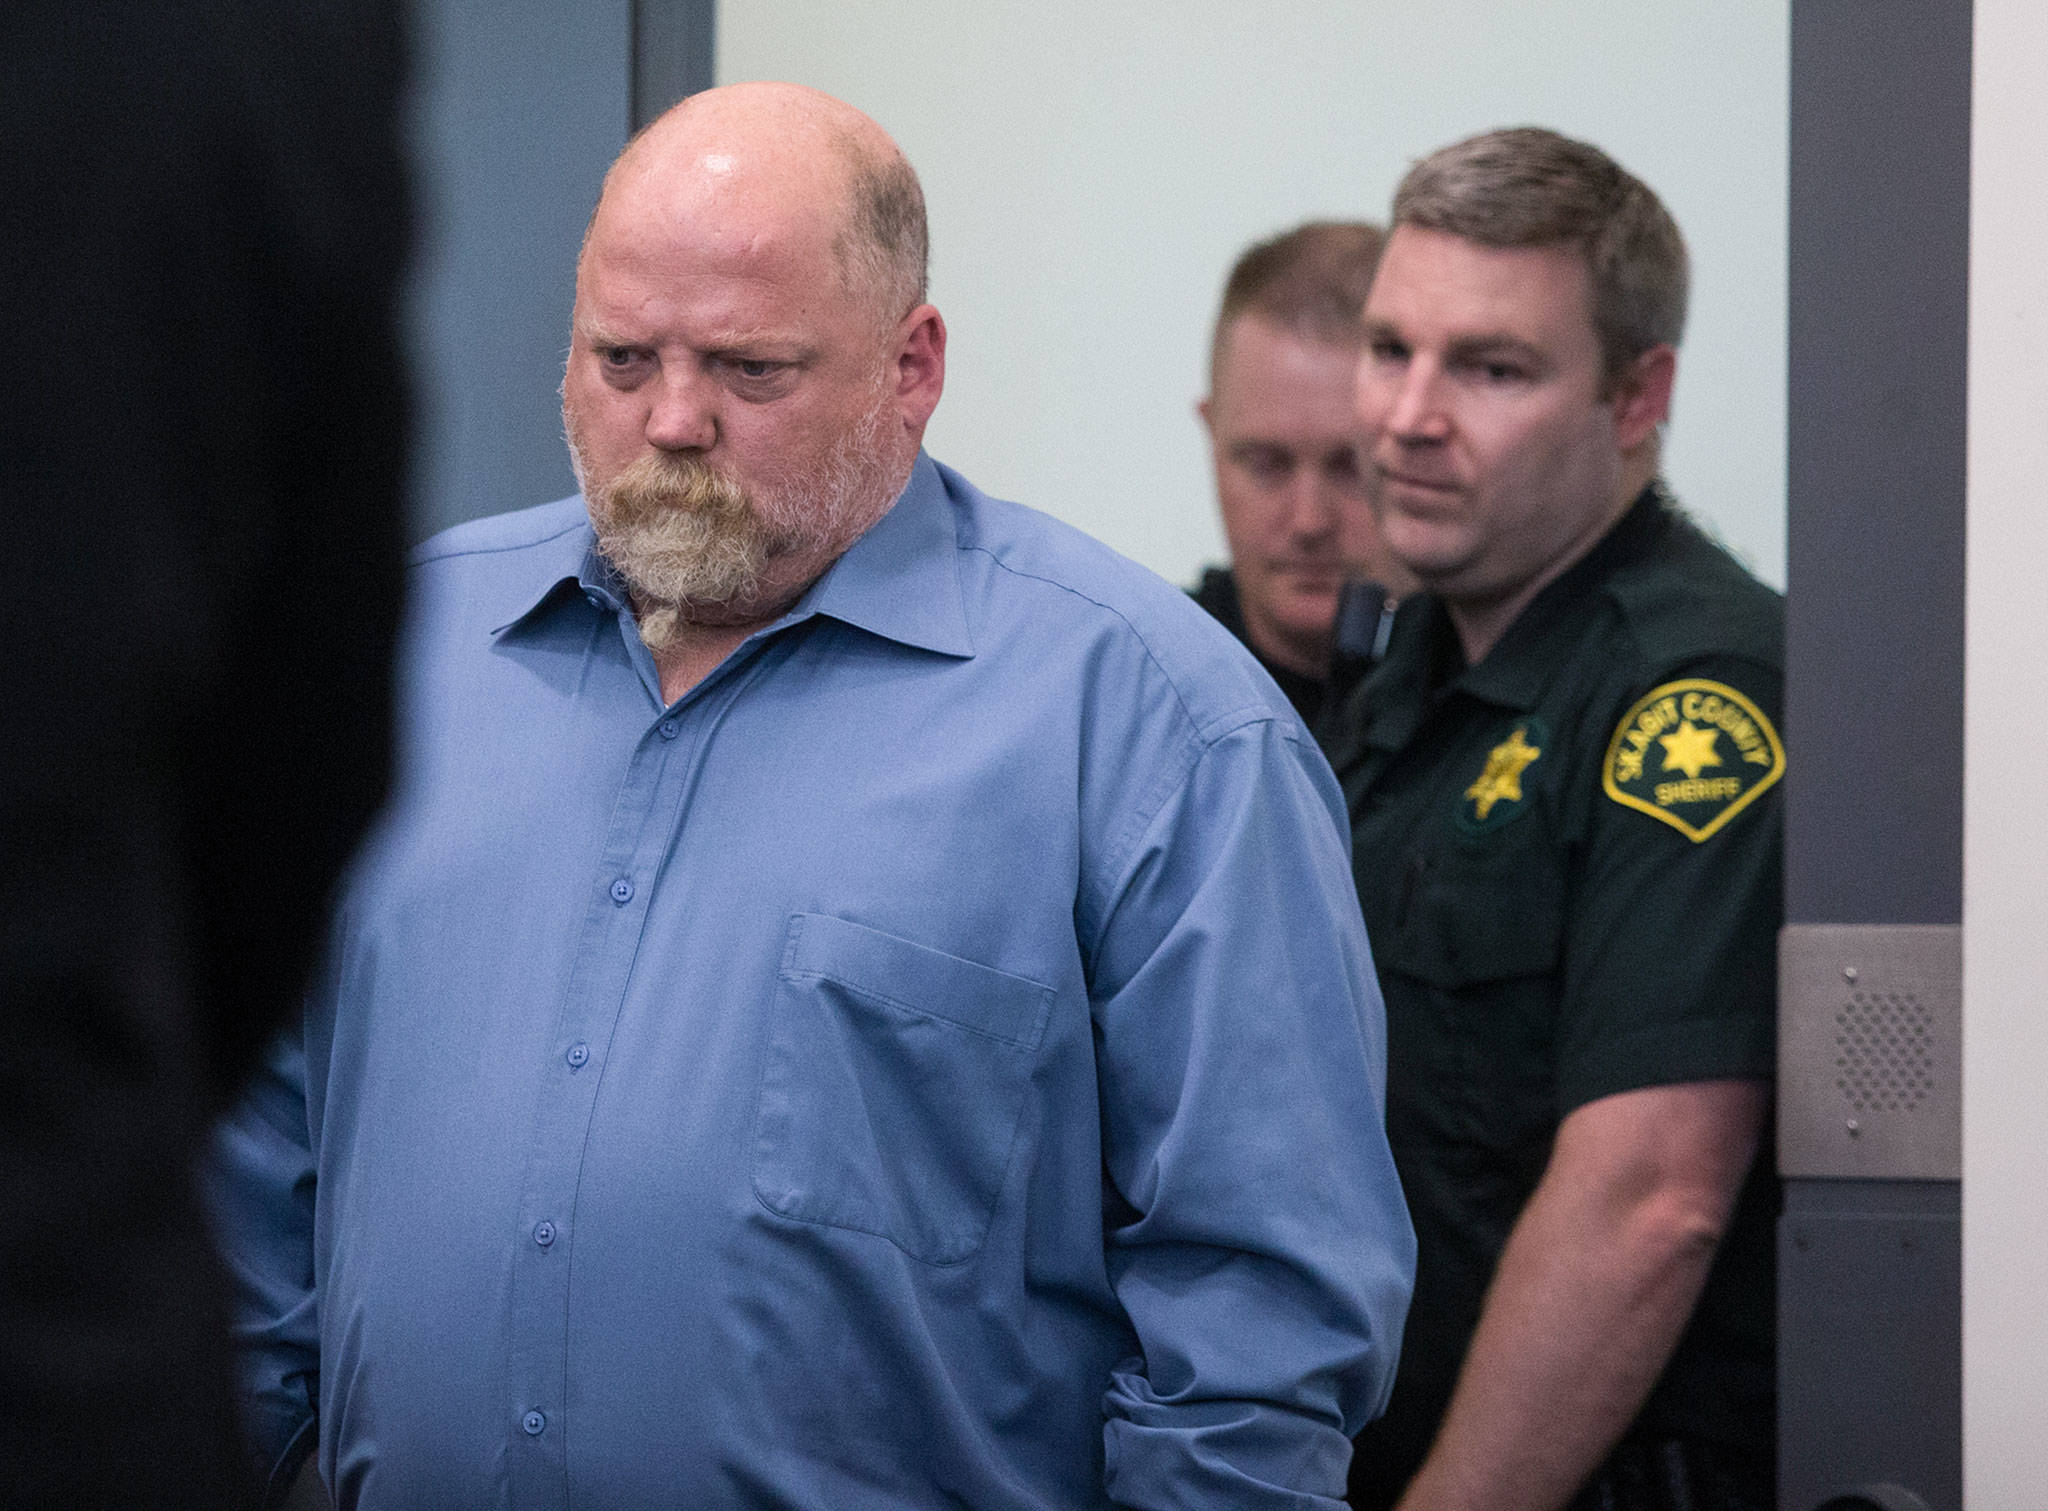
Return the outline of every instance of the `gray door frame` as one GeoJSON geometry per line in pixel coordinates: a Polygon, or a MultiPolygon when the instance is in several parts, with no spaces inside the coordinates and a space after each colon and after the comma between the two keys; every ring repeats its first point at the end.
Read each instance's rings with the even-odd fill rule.
{"type": "MultiPolygon", "coordinates": [[[[1833,1054],[1849,1030],[1783,1015],[1826,1011],[1825,995],[1794,989],[1797,963],[1810,983],[1816,940],[1838,949],[1832,1000],[1855,998],[1855,965],[1836,925],[1862,926],[1881,953],[1961,926],[1965,488],[1972,10],[1968,0],[1791,0],[1788,424],[1787,923],[1780,1042],[1820,1045],[1814,1064],[1781,1063],[1780,1129],[1831,1126],[1855,1140],[1833,1054]]],[[[1862,1488],[1866,1505],[1961,1511],[1960,1180],[1872,1168],[1871,1178],[1822,1178],[1807,1146],[1783,1139],[1786,1205],[1780,1232],[1780,1508],[1803,1511],[1862,1488]]],[[[1959,1042],[1960,971],[1928,992],[1946,1054],[1959,1042]]],[[[1960,1078],[1959,1059],[1933,1072],[1960,1078]]]]}

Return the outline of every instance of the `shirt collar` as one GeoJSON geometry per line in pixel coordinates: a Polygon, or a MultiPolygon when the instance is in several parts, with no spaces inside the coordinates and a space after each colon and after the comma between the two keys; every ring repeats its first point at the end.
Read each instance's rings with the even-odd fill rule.
{"type": "Polygon", "coordinates": [[[1327,750],[1333,768],[1342,774],[1369,749],[1394,750],[1404,747],[1420,725],[1425,703],[1426,683],[1435,644],[1451,628],[1440,602],[1431,595],[1417,593],[1404,600],[1397,613],[1385,658],[1365,679],[1350,690],[1344,706],[1358,711],[1357,721],[1334,719],[1327,750]]]}
{"type": "MultiPolygon", "coordinates": [[[[956,522],[937,464],[920,450],[906,486],[890,509],[835,562],[770,629],[822,614],[906,645],[964,658],[975,655],[958,572],[956,522]]],[[[604,612],[625,613],[629,595],[618,573],[599,551],[588,523],[544,543],[537,554],[521,612],[491,630],[494,637],[517,632],[566,601],[580,597],[604,612]]]]}
{"type": "Polygon", "coordinates": [[[615,571],[596,549],[594,532],[586,521],[536,545],[527,570],[520,574],[520,584],[510,589],[510,603],[517,611],[488,631],[493,638],[515,635],[542,619],[559,605],[580,597],[599,610],[613,613],[625,607],[626,591],[615,571]]]}
{"type": "Polygon", "coordinates": [[[1340,719],[1329,744],[1332,765],[1343,772],[1368,749],[1399,750],[1415,737],[1429,705],[1432,686],[1460,690],[1487,702],[1526,713],[1534,708],[1556,667],[1566,659],[1577,642],[1568,622],[1584,611],[1581,600],[1612,571],[1647,550],[1668,524],[1668,495],[1660,482],[1653,482],[1591,551],[1541,591],[1478,666],[1457,670],[1462,660],[1453,624],[1441,601],[1431,594],[1416,594],[1401,605],[1385,660],[1346,700],[1362,717],[1347,729],[1340,719]]]}
{"type": "Polygon", "coordinates": [[[1557,666],[1570,655],[1578,640],[1574,624],[1584,613],[1582,600],[1615,570],[1644,552],[1662,532],[1668,521],[1665,492],[1660,482],[1652,481],[1592,549],[1538,593],[1484,658],[1456,679],[1455,685],[1483,700],[1525,712],[1532,710],[1557,666]]]}
{"type": "Polygon", "coordinates": [[[904,490],[890,510],[805,593],[791,613],[792,620],[812,613],[829,616],[887,639],[963,659],[975,655],[959,577],[957,520],[938,465],[920,450],[904,490]]]}

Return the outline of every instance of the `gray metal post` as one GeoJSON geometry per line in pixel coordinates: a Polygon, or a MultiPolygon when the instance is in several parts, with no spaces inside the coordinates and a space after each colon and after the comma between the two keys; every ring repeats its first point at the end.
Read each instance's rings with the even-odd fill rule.
{"type": "Polygon", "coordinates": [[[1779,1149],[1787,1201],[1780,1231],[1780,1505],[1961,1511],[1959,1078],[1965,408],[1971,16],[1969,0],[1793,0],[1791,54],[1787,926],[1781,945],[1779,1149]]]}
{"type": "Polygon", "coordinates": [[[631,126],[635,131],[685,97],[714,84],[716,0],[633,0],[631,126]]]}
{"type": "Polygon", "coordinates": [[[416,8],[416,80],[413,134],[423,228],[407,318],[420,404],[414,492],[414,534],[424,535],[467,518],[524,507],[569,493],[574,486],[561,435],[558,392],[566,348],[576,253],[604,171],[632,129],[684,95],[712,82],[715,0],[423,0],[416,8]]]}

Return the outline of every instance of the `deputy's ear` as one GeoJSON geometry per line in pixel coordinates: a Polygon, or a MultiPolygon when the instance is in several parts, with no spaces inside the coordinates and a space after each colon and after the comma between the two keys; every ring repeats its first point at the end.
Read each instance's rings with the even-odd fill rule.
{"type": "Polygon", "coordinates": [[[1613,385],[1610,400],[1614,407],[1618,441],[1623,451],[1632,451],[1650,439],[1658,426],[1669,417],[1676,371],[1677,351],[1670,344],[1660,344],[1647,349],[1631,361],[1613,385]]]}
{"type": "Polygon", "coordinates": [[[1213,422],[1211,416],[1211,397],[1205,397],[1196,401],[1195,409],[1199,419],[1205,430],[1213,436],[1213,422]]]}

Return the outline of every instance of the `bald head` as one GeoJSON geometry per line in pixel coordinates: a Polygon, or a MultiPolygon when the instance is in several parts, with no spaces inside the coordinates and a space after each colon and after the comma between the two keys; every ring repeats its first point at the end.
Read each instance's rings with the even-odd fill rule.
{"type": "Polygon", "coordinates": [[[859,111],[808,88],[749,84],[705,93],[670,111],[638,136],[611,169],[581,252],[563,394],[565,428],[599,545],[628,583],[644,637],[660,657],[703,629],[763,622],[793,600],[892,505],[912,471],[926,424],[943,390],[945,330],[940,314],[921,298],[924,217],[915,178],[890,139],[859,111]]]}
{"type": "Polygon", "coordinates": [[[608,221],[689,218],[731,225],[736,244],[768,236],[794,244],[824,239],[848,294],[870,308],[879,322],[892,323],[926,298],[928,239],[924,201],[916,175],[894,142],[878,124],[854,107],[812,88],[784,83],[743,83],[700,92],[667,111],[634,137],[611,168],[585,243],[586,250],[608,221]]]}

